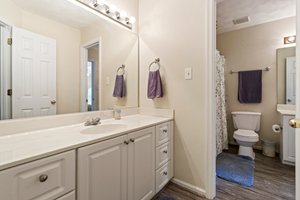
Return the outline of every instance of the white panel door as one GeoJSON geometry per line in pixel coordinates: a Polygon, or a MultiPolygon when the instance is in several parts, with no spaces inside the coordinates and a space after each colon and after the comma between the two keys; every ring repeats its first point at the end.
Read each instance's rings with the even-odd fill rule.
{"type": "Polygon", "coordinates": [[[15,27],[13,27],[12,64],[12,118],[18,118],[51,115],[56,114],[56,41],[53,39],[15,27]]]}
{"type": "Polygon", "coordinates": [[[155,132],[155,128],[149,128],[129,134],[128,137],[130,143],[128,146],[128,200],[146,200],[150,199],[154,196],[155,192],[155,132]]]}
{"type": "Polygon", "coordinates": [[[0,76],[0,120],[7,119],[11,119],[11,96],[8,95],[8,90],[11,89],[11,47],[8,43],[8,38],[12,37],[11,36],[11,31],[9,27],[7,26],[2,26],[0,25],[0,76]]]}
{"type": "Polygon", "coordinates": [[[113,139],[109,140],[85,147],[78,149],[78,194],[77,196],[78,200],[127,200],[127,144],[123,143],[127,140],[127,136],[123,136],[113,139]]]}
{"type": "MultiPolygon", "coordinates": [[[[296,145],[295,144],[296,147],[296,200],[299,200],[300,198],[300,162],[300,129],[296,129],[296,141],[295,139],[296,145]]],[[[300,119],[300,65],[299,67],[300,62],[296,62],[296,117],[299,121],[300,119]]],[[[297,29],[297,36],[300,32],[300,1],[298,0],[296,1],[297,7],[297,12],[296,10],[297,16],[297,21],[296,25],[297,29]]],[[[300,46],[298,42],[297,41],[296,50],[296,60],[299,61],[300,59],[300,46]]]]}
{"type": "Polygon", "coordinates": [[[296,97],[296,57],[287,57],[286,60],[286,104],[291,104],[295,105],[296,97]]]}

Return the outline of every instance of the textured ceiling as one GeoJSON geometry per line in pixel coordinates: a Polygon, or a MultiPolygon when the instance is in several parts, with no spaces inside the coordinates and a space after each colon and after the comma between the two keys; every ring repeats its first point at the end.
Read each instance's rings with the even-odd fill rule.
{"type": "Polygon", "coordinates": [[[39,15],[59,21],[62,23],[69,25],[76,28],[82,28],[96,22],[97,18],[95,15],[69,2],[65,0],[13,0],[16,4],[25,10],[39,15]]]}
{"type": "Polygon", "coordinates": [[[264,23],[281,19],[294,16],[296,15],[296,0],[218,0],[217,7],[217,32],[222,33],[230,31],[248,27],[264,23]],[[249,16],[250,21],[244,24],[234,25],[232,21],[234,19],[240,18],[245,16],[249,16]]]}

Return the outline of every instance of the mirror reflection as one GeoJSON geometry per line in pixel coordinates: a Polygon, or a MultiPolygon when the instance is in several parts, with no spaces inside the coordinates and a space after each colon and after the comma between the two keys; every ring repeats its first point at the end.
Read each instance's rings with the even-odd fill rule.
{"type": "Polygon", "coordinates": [[[296,60],[295,56],[296,54],[296,48],[294,47],[289,47],[287,48],[283,48],[277,49],[277,96],[278,104],[290,104],[295,105],[295,98],[296,98],[295,94],[296,88],[295,89],[296,83],[296,64],[295,66],[296,60]]]}
{"type": "Polygon", "coordinates": [[[99,17],[67,1],[55,0],[2,0],[0,8],[0,17],[1,71],[0,81],[1,85],[0,96],[0,120],[70,113],[111,109],[115,107],[138,107],[138,38],[135,33],[99,17]],[[120,66],[124,66],[124,82],[126,86],[126,94],[121,97],[114,97],[115,80],[118,75],[117,71],[120,66]]]}

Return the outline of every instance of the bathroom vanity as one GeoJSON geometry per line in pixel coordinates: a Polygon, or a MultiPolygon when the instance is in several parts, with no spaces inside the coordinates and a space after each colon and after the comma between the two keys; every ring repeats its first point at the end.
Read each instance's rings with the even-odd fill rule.
{"type": "Polygon", "coordinates": [[[120,120],[109,119],[103,120],[101,125],[85,127],[83,123],[54,128],[0,136],[0,189],[1,199],[9,200],[32,199],[85,200],[108,199],[121,200],[126,199],[131,200],[150,199],[166,185],[173,176],[173,117],[162,117],[139,114],[124,117],[120,120]]]}
{"type": "Polygon", "coordinates": [[[285,105],[279,105],[277,106],[277,110],[281,115],[281,125],[282,129],[280,141],[280,157],[283,164],[294,165],[295,165],[295,129],[289,126],[289,121],[294,118],[295,118],[295,111],[294,106],[290,105],[291,106],[285,105]]]}

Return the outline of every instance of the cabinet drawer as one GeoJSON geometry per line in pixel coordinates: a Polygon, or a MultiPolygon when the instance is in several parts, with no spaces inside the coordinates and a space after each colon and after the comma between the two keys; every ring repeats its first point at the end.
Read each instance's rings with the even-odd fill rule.
{"type": "Polygon", "coordinates": [[[170,142],[168,142],[156,148],[156,169],[160,168],[161,167],[165,164],[170,160],[171,154],[170,142]]]}
{"type": "Polygon", "coordinates": [[[2,171],[0,171],[0,190],[1,198],[8,200],[29,200],[33,199],[38,200],[52,200],[57,198],[75,189],[75,151],[71,151],[64,153],[53,156],[22,165],[2,171]]]}
{"type": "Polygon", "coordinates": [[[160,145],[165,143],[169,141],[170,139],[170,123],[168,122],[166,123],[164,123],[156,126],[156,146],[160,146],[160,145]]]}
{"type": "Polygon", "coordinates": [[[156,193],[160,191],[169,181],[172,177],[171,166],[169,161],[167,164],[166,164],[158,170],[156,172],[156,193]]]}
{"type": "Polygon", "coordinates": [[[75,193],[75,191],[73,191],[69,193],[60,198],[56,199],[57,200],[76,200],[75,193]]]}

